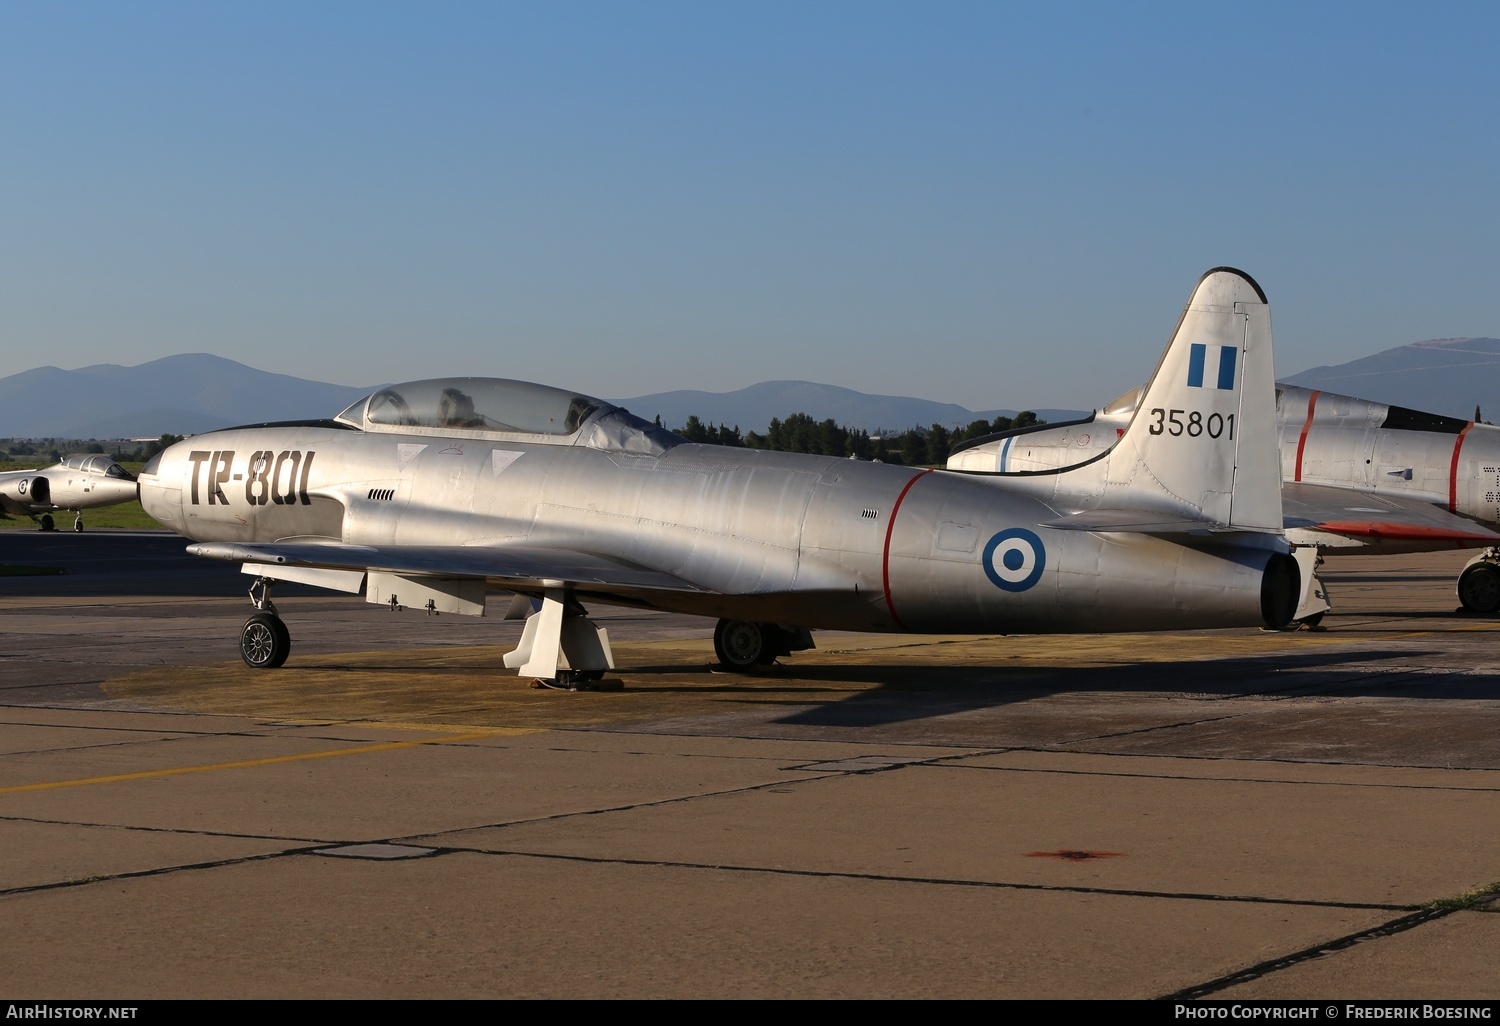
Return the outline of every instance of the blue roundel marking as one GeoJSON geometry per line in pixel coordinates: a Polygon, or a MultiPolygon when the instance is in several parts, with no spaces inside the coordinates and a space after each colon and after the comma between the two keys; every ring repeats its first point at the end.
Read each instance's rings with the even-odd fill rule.
{"type": "Polygon", "coordinates": [[[1028,529],[1014,528],[996,533],[984,547],[982,559],[985,573],[994,585],[1005,591],[1022,592],[1034,586],[1041,577],[1045,567],[1045,549],[1038,535],[1028,529]]]}

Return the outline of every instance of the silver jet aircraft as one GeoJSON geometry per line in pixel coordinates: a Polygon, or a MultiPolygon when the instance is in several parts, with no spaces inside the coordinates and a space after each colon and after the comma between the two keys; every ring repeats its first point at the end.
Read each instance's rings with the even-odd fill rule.
{"type": "Polygon", "coordinates": [[[98,454],[73,457],[48,468],[0,472],[0,509],[9,515],[30,516],[38,522],[42,530],[54,530],[53,513],[62,510],[75,512],[74,531],[84,530],[82,510],[119,504],[137,498],[137,481],[116,462],[107,456],[98,454]]]}
{"type": "MultiPolygon", "coordinates": [[[[1457,594],[1464,609],[1489,615],[1500,611],[1500,536],[1485,525],[1500,525],[1500,428],[1295,386],[1276,387],[1284,520],[1288,539],[1299,547],[1297,554],[1353,555],[1486,548],[1466,565],[1458,579],[1457,594]]],[[[954,449],[946,468],[1005,478],[1079,464],[1109,451],[1139,412],[1141,389],[1132,390],[1084,420],[1026,428],[968,441],[954,449]]],[[[1303,558],[1305,592],[1297,617],[1316,624],[1328,606],[1310,573],[1313,564],[1303,558]]],[[[1152,409],[1150,430],[1178,436],[1191,429],[1183,409],[1152,409]]]]}
{"type": "Polygon", "coordinates": [[[724,667],[747,670],[813,644],[808,629],[944,633],[1095,632],[1284,625],[1296,606],[1300,574],[1283,535],[1277,463],[1270,321],[1260,288],[1242,272],[1219,268],[1201,279],[1145,393],[1144,408],[1188,409],[1195,429],[1180,435],[1152,431],[1147,416],[1129,425],[1113,450],[1081,466],[1034,476],[1018,487],[965,475],[827,457],[693,444],[598,399],[541,385],[476,377],[419,381],[381,389],[328,421],[238,428],[200,435],[162,451],[141,473],[142,505],[161,523],[195,540],[189,552],[244,564],[256,610],[241,630],[241,656],[252,667],[278,667],[288,656],[290,637],[269,598],[279,579],[364,594],[371,603],[483,616],[488,586],[516,592],[508,615],[529,614],[519,646],[505,661],[522,675],[562,684],[597,678],[613,666],[607,635],[586,617],[585,601],[716,616],[715,650],[724,667]],[[1206,346],[1220,362],[1210,385],[1195,378],[1193,355],[1206,346]]]}

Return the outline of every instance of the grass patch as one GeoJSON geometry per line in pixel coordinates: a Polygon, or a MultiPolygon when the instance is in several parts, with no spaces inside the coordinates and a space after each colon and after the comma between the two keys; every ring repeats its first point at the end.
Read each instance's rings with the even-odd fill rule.
{"type": "Polygon", "coordinates": [[[1441,899],[1431,902],[1425,907],[1432,910],[1452,911],[1473,908],[1486,903],[1500,895],[1500,881],[1498,881],[1455,897],[1441,899]]]}
{"type": "MultiPolygon", "coordinates": [[[[103,529],[160,530],[163,526],[147,514],[136,499],[114,506],[84,510],[85,530],[103,529]]],[[[39,530],[38,525],[28,517],[13,515],[0,520],[0,530],[18,531],[39,530]]],[[[52,513],[58,532],[72,532],[73,516],[70,511],[57,511],[52,513]]]]}

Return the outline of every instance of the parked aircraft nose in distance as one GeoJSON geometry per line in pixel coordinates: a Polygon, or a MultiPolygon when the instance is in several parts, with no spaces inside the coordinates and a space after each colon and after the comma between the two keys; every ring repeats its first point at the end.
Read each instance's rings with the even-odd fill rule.
{"type": "Polygon", "coordinates": [[[74,531],[83,531],[82,510],[115,505],[136,499],[138,492],[136,479],[110,457],[99,454],[72,457],[53,466],[38,470],[0,472],[0,506],[7,514],[29,516],[38,521],[43,530],[54,529],[52,513],[61,510],[75,511],[74,531]]]}

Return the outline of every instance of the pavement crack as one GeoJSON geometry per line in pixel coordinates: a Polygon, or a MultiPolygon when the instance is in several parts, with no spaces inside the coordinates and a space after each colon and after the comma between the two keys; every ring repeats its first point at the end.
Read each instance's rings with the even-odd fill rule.
{"type": "Polygon", "coordinates": [[[1258,979],[1305,962],[1344,950],[1367,941],[1385,938],[1425,924],[1453,913],[1456,909],[1440,908],[1417,911],[1372,928],[1357,932],[1274,959],[1250,967],[1188,988],[1160,996],[1157,1000],[1192,1000],[1208,996],[1236,985],[1258,979]]]}
{"type": "Polygon", "coordinates": [[[139,825],[7,815],[0,817],[0,822],[27,823],[50,826],[79,827],[93,829],[103,829],[142,833],[154,833],[193,837],[209,837],[300,844],[366,843],[268,834],[139,825]]]}
{"type": "Polygon", "coordinates": [[[1237,715],[1225,715],[1152,725],[1121,731],[1076,738],[1057,742],[1059,746],[1111,739],[1160,731],[1177,729],[1227,720],[1236,719],[1237,715]]]}
{"type": "Polygon", "coordinates": [[[263,854],[159,867],[146,870],[94,875],[65,881],[0,889],[0,898],[85,886],[90,884],[149,878],[182,872],[215,869],[229,866],[254,863],[311,853],[328,846],[326,842],[310,846],[263,854]]]}
{"type": "Polygon", "coordinates": [[[597,808],[575,810],[542,816],[529,817],[507,821],[467,825],[439,831],[415,833],[396,838],[387,838],[385,843],[419,844],[414,838],[436,837],[479,830],[502,829],[513,827],[563,821],[577,817],[602,815],[675,805],[702,799],[716,798],[756,792],[806,782],[860,775],[863,771],[851,770],[836,772],[811,773],[784,780],[771,781],[745,786],[597,808]]]}
{"type": "MultiPolygon", "coordinates": [[[[1355,902],[1193,892],[1171,892],[1142,889],[1110,888],[874,873],[759,866],[728,863],[705,863],[677,860],[590,856],[520,850],[441,846],[444,852],[565,861],[592,864],[731,872],[822,879],[836,879],[967,888],[1096,895],[1194,901],[1259,904],[1293,907],[1331,908],[1370,911],[1408,911],[1410,906],[1385,903],[1355,902]]],[[[388,839],[385,844],[414,844],[418,842],[406,839],[388,839]]],[[[1420,915],[1432,916],[1432,912],[1425,910],[1420,915]]]]}
{"type": "MultiPolygon", "coordinates": [[[[1248,776],[1206,776],[1195,774],[1147,773],[1032,767],[989,766],[955,763],[954,768],[973,771],[1029,774],[1030,773],[1132,779],[1148,779],[1195,782],[1248,783],[1297,786],[1352,788],[1379,790],[1400,790],[1481,793],[1494,793],[1500,790],[1500,783],[1491,787],[1346,781],[1268,778],[1248,776]]],[[[1343,765],[1318,763],[1310,765],[1343,765]]]]}

